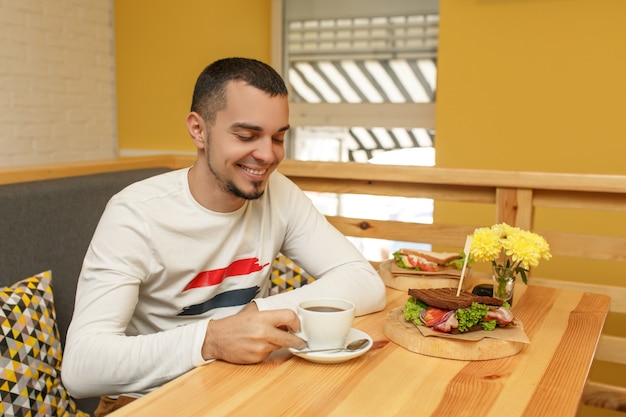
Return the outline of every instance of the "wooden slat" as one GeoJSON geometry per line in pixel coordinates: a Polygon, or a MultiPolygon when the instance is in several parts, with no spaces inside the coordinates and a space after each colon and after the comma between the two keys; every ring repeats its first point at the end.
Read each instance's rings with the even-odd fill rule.
{"type": "Polygon", "coordinates": [[[553,255],[612,261],[626,261],[626,238],[620,237],[581,234],[547,231],[536,231],[541,235],[550,243],[550,250],[553,255]]]}
{"type": "Polygon", "coordinates": [[[187,167],[192,166],[196,159],[196,155],[176,155],[172,157],[174,161],[172,166],[171,167],[175,169],[178,169],[187,167]]]}
{"type": "Polygon", "coordinates": [[[514,226],[517,212],[517,207],[516,190],[511,188],[498,188],[496,191],[496,222],[500,223],[504,222],[514,226]]]}
{"type": "Polygon", "coordinates": [[[626,194],[610,193],[574,191],[540,190],[536,190],[534,194],[533,203],[535,207],[544,207],[593,210],[626,211],[626,194]]]}
{"type": "Polygon", "coordinates": [[[462,249],[466,236],[474,231],[475,227],[471,226],[451,225],[441,225],[410,223],[405,222],[350,218],[334,216],[327,216],[327,219],[341,232],[347,236],[366,238],[373,238],[412,242],[433,243],[431,244],[446,246],[457,246],[462,249]]]}
{"type": "Polygon", "coordinates": [[[626,388],[613,385],[604,384],[589,380],[582,396],[582,403],[588,406],[603,408],[619,411],[626,411],[626,388]]]}
{"type": "Polygon", "coordinates": [[[6,168],[0,170],[0,184],[16,183],[50,179],[110,172],[122,171],[126,170],[159,167],[166,167],[173,168],[176,164],[176,159],[171,156],[165,155],[163,156],[138,157],[101,161],[93,161],[67,164],[49,165],[26,167],[6,168]]]}
{"type": "Polygon", "coordinates": [[[429,198],[437,200],[493,204],[495,202],[493,190],[487,187],[468,187],[441,185],[397,183],[398,182],[365,180],[320,178],[292,177],[289,178],[302,189],[306,191],[353,194],[362,194],[416,198],[429,198]]]}
{"type": "Polygon", "coordinates": [[[527,189],[519,189],[516,196],[517,200],[517,213],[515,221],[516,226],[526,230],[532,230],[533,221],[534,217],[533,198],[533,190],[527,189]]]}
{"type": "Polygon", "coordinates": [[[605,391],[609,391],[621,394],[626,395],[626,387],[622,388],[618,388],[612,385],[604,384],[593,381],[589,381],[587,388],[585,391],[588,392],[605,391]]]}
{"type": "Polygon", "coordinates": [[[513,225],[526,229],[531,229],[532,225],[533,208],[532,199],[532,190],[526,189],[496,188],[496,222],[500,223],[504,222],[508,224],[513,225]]]}
{"type": "Polygon", "coordinates": [[[502,187],[541,190],[553,190],[581,192],[586,191],[626,194],[626,176],[618,175],[582,174],[530,172],[424,167],[380,165],[353,163],[319,162],[286,160],[280,164],[279,171],[290,177],[328,178],[347,179],[359,179],[408,183],[439,184],[490,187],[502,187]]]}
{"type": "Polygon", "coordinates": [[[616,336],[602,335],[599,343],[598,350],[596,354],[596,359],[602,361],[616,363],[626,365],[626,338],[616,336]]]}

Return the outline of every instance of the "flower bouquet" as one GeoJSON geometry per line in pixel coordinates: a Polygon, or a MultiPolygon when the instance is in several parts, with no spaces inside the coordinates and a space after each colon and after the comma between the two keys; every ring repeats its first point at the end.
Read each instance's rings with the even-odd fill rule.
{"type": "Polygon", "coordinates": [[[545,239],[540,235],[501,223],[490,227],[478,228],[473,232],[469,256],[475,261],[491,263],[494,282],[494,297],[508,301],[512,296],[514,282],[517,274],[521,274],[523,282],[527,285],[527,274],[530,266],[537,266],[541,259],[548,260],[552,257],[549,246],[545,239]]]}

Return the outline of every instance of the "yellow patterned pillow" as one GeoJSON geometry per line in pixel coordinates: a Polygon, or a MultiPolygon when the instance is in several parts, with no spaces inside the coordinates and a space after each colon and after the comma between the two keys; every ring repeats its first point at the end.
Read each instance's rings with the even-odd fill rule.
{"type": "Polygon", "coordinates": [[[9,287],[0,288],[0,303],[2,307],[0,315],[0,353],[0,415],[32,417],[40,416],[87,417],[89,415],[76,409],[75,403],[61,384],[60,376],[62,349],[56,319],[51,282],[51,272],[47,271],[16,283],[9,287]]]}
{"type": "Polygon", "coordinates": [[[274,260],[272,264],[271,277],[270,295],[292,290],[298,288],[314,281],[314,278],[288,258],[281,254],[279,254],[274,260]]]}

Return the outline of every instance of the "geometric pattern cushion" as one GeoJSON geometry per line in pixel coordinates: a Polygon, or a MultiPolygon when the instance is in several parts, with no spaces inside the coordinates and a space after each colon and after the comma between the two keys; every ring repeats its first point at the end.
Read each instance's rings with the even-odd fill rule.
{"type": "Polygon", "coordinates": [[[74,401],[62,385],[60,377],[62,350],[56,319],[51,282],[51,272],[47,271],[0,289],[0,304],[2,308],[0,315],[0,415],[32,417],[38,416],[89,417],[86,413],[77,410],[74,401]]]}
{"type": "Polygon", "coordinates": [[[270,295],[272,295],[299,288],[314,281],[315,279],[292,261],[280,253],[274,260],[272,264],[271,277],[270,295]]]}

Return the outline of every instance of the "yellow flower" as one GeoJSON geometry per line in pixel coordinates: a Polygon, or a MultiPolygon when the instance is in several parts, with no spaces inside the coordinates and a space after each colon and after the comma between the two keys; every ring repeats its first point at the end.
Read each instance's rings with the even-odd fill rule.
{"type": "Polygon", "coordinates": [[[498,231],[491,228],[479,228],[474,231],[472,238],[470,253],[474,261],[491,262],[497,259],[500,255],[502,248],[500,244],[500,234],[498,231]]]}
{"type": "Polygon", "coordinates": [[[508,268],[520,274],[526,284],[526,273],[530,266],[537,266],[541,259],[549,260],[552,256],[549,250],[549,246],[545,239],[540,235],[511,226],[505,223],[501,223],[488,227],[479,228],[474,231],[469,255],[475,261],[490,262],[494,268],[508,268]]]}
{"type": "Polygon", "coordinates": [[[509,236],[503,244],[507,256],[510,256],[513,263],[518,263],[527,270],[531,266],[537,266],[542,258],[547,260],[551,258],[548,245],[544,238],[536,234],[522,230],[521,229],[519,232],[509,236]]]}

